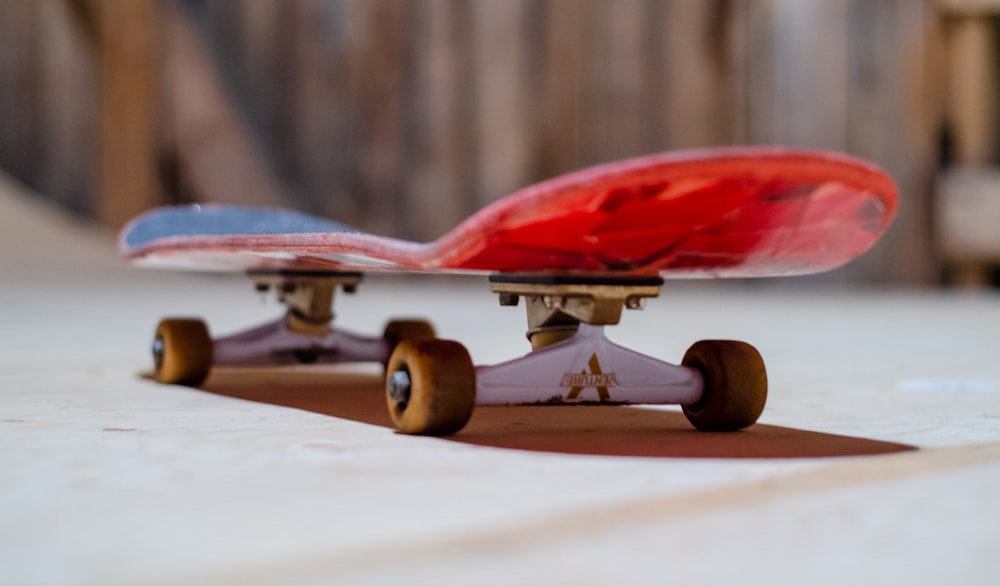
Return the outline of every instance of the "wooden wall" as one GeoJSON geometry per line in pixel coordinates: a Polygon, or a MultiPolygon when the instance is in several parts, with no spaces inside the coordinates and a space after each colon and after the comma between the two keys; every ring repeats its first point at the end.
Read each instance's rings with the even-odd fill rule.
{"type": "Polygon", "coordinates": [[[417,239],[433,239],[479,207],[525,184],[586,165],[666,149],[747,143],[821,147],[849,152],[877,161],[896,177],[904,201],[891,234],[871,253],[831,279],[916,284],[935,282],[939,272],[931,238],[930,197],[942,130],[942,18],[932,2],[919,0],[290,0],[282,1],[134,0],[147,8],[123,12],[116,0],[6,0],[0,3],[0,167],[72,209],[118,226],[131,213],[157,203],[203,199],[287,205],[330,216],[363,229],[417,239]],[[130,182],[113,179],[124,168],[136,174],[130,182]],[[152,126],[120,118],[149,116],[152,126]],[[116,128],[116,122],[133,124],[131,135],[116,128]],[[155,174],[155,185],[143,187],[146,174],[155,174]],[[146,51],[152,75],[143,76],[146,51]],[[134,39],[143,30],[149,42],[134,39]]]}
{"type": "Polygon", "coordinates": [[[0,168],[56,201],[80,213],[90,213],[96,202],[95,190],[98,134],[97,126],[99,69],[91,36],[79,22],[67,4],[57,0],[16,0],[0,2],[0,168]]]}

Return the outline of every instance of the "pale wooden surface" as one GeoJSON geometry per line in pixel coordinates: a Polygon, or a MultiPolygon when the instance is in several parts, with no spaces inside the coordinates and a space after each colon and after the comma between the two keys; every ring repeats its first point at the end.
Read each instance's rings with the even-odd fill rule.
{"type": "MultiPolygon", "coordinates": [[[[386,429],[376,370],[356,369],[335,373],[219,372],[203,390],[158,386],[138,376],[148,367],[146,350],[155,321],[167,314],[203,314],[223,333],[272,317],[279,308],[259,300],[241,279],[146,272],[120,267],[109,235],[90,232],[34,203],[4,180],[0,200],[0,584],[254,584],[539,583],[996,584],[1000,541],[1000,300],[996,295],[901,291],[827,291],[673,284],[641,314],[629,314],[612,336],[637,349],[675,360],[697,338],[732,337],[755,342],[768,361],[772,391],[760,426],[731,436],[696,433],[671,409],[481,408],[465,432],[452,439],[404,437],[386,429]]],[[[460,338],[479,362],[495,362],[526,351],[521,311],[498,307],[482,279],[401,281],[374,277],[337,306],[343,325],[376,332],[390,315],[413,314],[430,317],[444,336],[460,338]]]]}

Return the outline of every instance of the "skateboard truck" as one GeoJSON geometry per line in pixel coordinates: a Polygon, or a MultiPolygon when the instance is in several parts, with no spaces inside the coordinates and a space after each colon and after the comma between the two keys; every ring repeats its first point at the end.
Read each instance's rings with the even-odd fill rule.
{"type": "Polygon", "coordinates": [[[395,344],[403,338],[433,338],[434,330],[427,322],[416,320],[397,320],[389,323],[381,337],[359,335],[333,326],[334,314],[332,310],[335,294],[338,288],[349,294],[355,292],[362,278],[361,273],[258,271],[247,273],[260,293],[274,291],[279,301],[287,306],[286,314],[278,319],[254,328],[214,340],[209,337],[207,326],[199,320],[185,319],[167,319],[162,321],[157,329],[153,347],[155,378],[161,382],[173,382],[196,385],[204,381],[213,366],[267,366],[324,363],[329,364],[347,362],[387,362],[395,344]]]}
{"type": "Polygon", "coordinates": [[[642,309],[646,299],[658,296],[663,282],[660,278],[605,279],[562,277],[531,277],[495,275],[490,278],[491,289],[500,296],[501,306],[517,305],[521,297],[525,298],[528,326],[527,335],[534,349],[528,355],[505,363],[477,368],[477,404],[565,404],[588,403],[623,404],[694,404],[701,398],[703,387],[702,377],[696,369],[671,364],[634,352],[609,341],[604,333],[604,326],[618,324],[624,309],[642,309]]]}
{"type": "Polygon", "coordinates": [[[274,290],[279,301],[289,307],[285,318],[288,329],[297,333],[321,335],[329,332],[334,317],[332,309],[335,292],[338,286],[343,288],[344,292],[351,294],[355,292],[362,278],[360,273],[278,273],[252,272],[247,275],[253,282],[258,292],[263,293],[274,290]]]}
{"type": "Polygon", "coordinates": [[[293,364],[356,362],[386,362],[391,349],[384,339],[359,335],[333,327],[334,314],[332,310],[335,294],[338,288],[349,294],[356,291],[362,278],[360,273],[252,272],[248,275],[259,292],[274,291],[279,301],[287,306],[286,314],[277,320],[247,331],[215,340],[213,345],[214,365],[219,366],[261,366],[293,364]]]}

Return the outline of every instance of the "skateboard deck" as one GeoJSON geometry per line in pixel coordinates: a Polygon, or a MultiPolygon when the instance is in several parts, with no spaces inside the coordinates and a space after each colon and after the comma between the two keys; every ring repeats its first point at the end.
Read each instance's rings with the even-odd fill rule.
{"type": "Polygon", "coordinates": [[[121,254],[133,264],[155,267],[227,271],[332,271],[521,273],[621,277],[764,277],[816,273],[839,267],[867,250],[887,228],[897,207],[896,187],[888,175],[873,164],[841,154],[770,147],[742,147],[675,152],[641,157],[591,167],[530,186],[487,206],[432,243],[419,243],[365,233],[336,222],[288,210],[206,205],[158,208],[136,218],[120,233],[121,254]]]}

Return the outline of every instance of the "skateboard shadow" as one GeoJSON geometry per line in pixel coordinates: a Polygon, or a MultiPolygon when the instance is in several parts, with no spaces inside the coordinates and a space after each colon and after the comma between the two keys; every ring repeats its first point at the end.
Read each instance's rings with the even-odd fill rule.
{"type": "MultiPolygon", "coordinates": [[[[740,432],[708,433],[694,430],[679,410],[589,406],[583,407],[563,406],[500,407],[477,407],[468,425],[459,433],[441,440],[481,446],[550,453],[661,458],[822,458],[886,454],[914,450],[910,445],[761,424],[740,432]]],[[[394,429],[386,407],[382,376],[360,372],[322,372],[312,371],[217,369],[202,388],[207,392],[252,401],[295,408],[359,422],[394,429]]]]}

